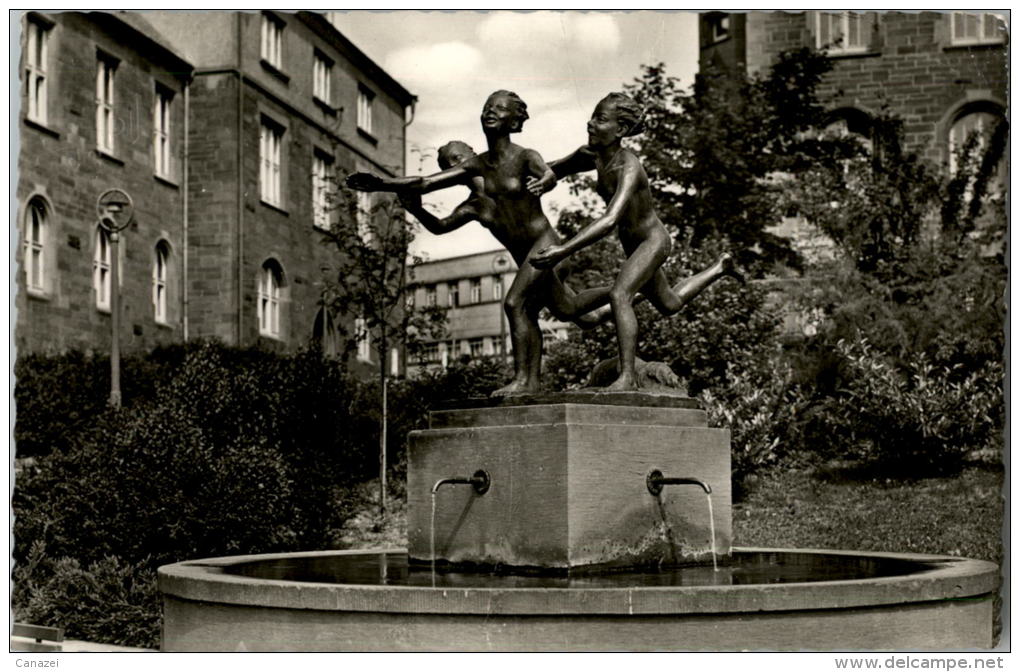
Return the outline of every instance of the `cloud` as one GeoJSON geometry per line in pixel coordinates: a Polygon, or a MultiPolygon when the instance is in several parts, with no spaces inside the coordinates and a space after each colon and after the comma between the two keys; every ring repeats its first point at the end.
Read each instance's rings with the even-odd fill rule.
{"type": "Polygon", "coordinates": [[[478,49],[463,42],[444,42],[431,45],[407,47],[391,54],[386,60],[386,70],[392,74],[399,80],[405,80],[412,85],[427,86],[429,82],[441,82],[448,86],[460,78],[471,77],[476,75],[483,61],[483,55],[478,49]]]}
{"type": "Polygon", "coordinates": [[[573,41],[579,45],[585,45],[588,49],[602,51],[615,51],[620,43],[620,32],[614,18],[607,14],[590,13],[579,15],[573,15],[573,41]]]}
{"type": "Polygon", "coordinates": [[[615,50],[620,45],[620,33],[614,16],[604,13],[552,12],[541,11],[537,12],[493,12],[479,24],[477,31],[479,39],[486,50],[493,54],[539,56],[553,52],[560,58],[585,58],[588,54],[615,50]]]}

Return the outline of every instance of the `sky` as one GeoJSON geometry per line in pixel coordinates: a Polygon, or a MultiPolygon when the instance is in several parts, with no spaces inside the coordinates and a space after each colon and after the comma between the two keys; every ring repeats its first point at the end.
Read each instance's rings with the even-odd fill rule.
{"type": "MultiPolygon", "coordinates": [[[[332,18],[339,30],[418,98],[414,119],[408,130],[408,174],[438,172],[434,150],[452,139],[464,140],[480,153],[487,149],[478,118],[487,95],[502,88],[517,92],[527,104],[530,117],[521,133],[513,136],[514,143],[537,150],[547,161],[564,156],[586,142],[585,124],[598,100],[639,76],[642,64],[666,63],[667,71],[689,86],[698,67],[697,13],[654,11],[615,12],[413,11],[378,12],[364,11],[335,12],[332,18]]],[[[415,251],[433,260],[500,248],[493,236],[475,222],[455,232],[436,237],[423,231],[415,244],[415,251]]],[[[426,196],[425,201],[444,215],[467,196],[466,188],[457,187],[426,196]]],[[[546,213],[554,220],[555,208],[571,202],[565,185],[561,185],[542,198],[546,213]]]]}

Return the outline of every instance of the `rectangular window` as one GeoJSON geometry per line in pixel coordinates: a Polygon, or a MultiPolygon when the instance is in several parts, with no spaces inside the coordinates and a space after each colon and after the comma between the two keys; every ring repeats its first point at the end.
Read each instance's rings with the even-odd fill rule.
{"type": "Polygon", "coordinates": [[[460,307],[459,286],[458,282],[453,282],[449,285],[448,302],[449,307],[460,307]]]}
{"type": "Polygon", "coordinates": [[[503,293],[503,284],[501,276],[493,276],[492,280],[493,286],[493,300],[497,301],[502,299],[503,293]]]}
{"type": "Polygon", "coordinates": [[[470,299],[471,303],[480,303],[482,299],[481,280],[480,278],[473,278],[470,282],[470,299]]]}
{"type": "Polygon", "coordinates": [[[96,122],[97,144],[98,149],[112,155],[114,151],[114,132],[115,128],[114,109],[114,78],[116,67],[116,62],[104,56],[100,55],[97,61],[96,90],[96,122]]]}
{"type": "Polygon", "coordinates": [[[155,94],[153,133],[155,171],[156,175],[170,179],[172,173],[170,135],[170,112],[173,93],[164,88],[157,85],[155,94]]]}
{"type": "Polygon", "coordinates": [[[437,290],[435,285],[431,285],[426,288],[426,306],[433,307],[437,305],[437,290]]]}
{"type": "Polygon", "coordinates": [[[370,343],[366,320],[358,317],[355,321],[355,337],[357,340],[357,358],[362,361],[370,361],[370,343]]]}
{"type": "Polygon", "coordinates": [[[370,134],[372,133],[372,107],[374,96],[372,92],[365,88],[359,86],[359,90],[357,112],[357,124],[358,128],[370,134]]]}
{"type": "Polygon", "coordinates": [[[313,175],[312,179],[313,187],[312,201],[313,207],[313,223],[315,227],[328,230],[330,226],[329,216],[330,212],[330,190],[332,183],[332,172],[333,166],[332,161],[324,156],[316,154],[313,159],[313,175]]]}
{"type": "Polygon", "coordinates": [[[439,343],[429,343],[424,345],[422,355],[422,359],[427,362],[436,362],[440,361],[439,343]]]}
{"type": "Polygon", "coordinates": [[[108,232],[99,226],[96,231],[93,270],[93,286],[95,294],[96,305],[98,309],[108,311],[111,306],[111,246],[108,232]]]}
{"type": "Polygon", "coordinates": [[[269,204],[280,206],[282,202],[281,177],[281,150],[283,129],[263,119],[260,134],[260,179],[261,199],[269,204]]]}
{"type": "Polygon", "coordinates": [[[45,218],[46,214],[44,206],[38,200],[32,200],[29,205],[29,219],[24,244],[24,265],[27,289],[37,293],[45,291],[45,259],[44,250],[46,230],[45,218]]]}
{"type": "Polygon", "coordinates": [[[25,85],[27,94],[27,117],[32,120],[43,124],[47,122],[47,59],[49,29],[36,21],[27,20],[27,39],[25,59],[26,75],[25,85]]]}
{"type": "Polygon", "coordinates": [[[263,14],[261,26],[261,58],[278,70],[282,70],[282,42],[283,26],[278,19],[267,14],[263,14]]]}
{"type": "Polygon", "coordinates": [[[280,283],[281,278],[276,269],[267,265],[262,268],[259,282],[258,321],[260,334],[276,338],[280,336],[280,283]]]}
{"type": "Polygon", "coordinates": [[[997,43],[1003,41],[1003,35],[998,17],[992,13],[979,12],[973,13],[956,11],[952,13],[952,28],[951,43],[955,45],[991,43],[997,43]]]}
{"type": "Polygon", "coordinates": [[[484,356],[484,338],[474,338],[469,340],[468,345],[470,354],[473,358],[484,356]]]}
{"type": "Polygon", "coordinates": [[[154,318],[157,323],[167,324],[167,269],[168,255],[166,249],[163,245],[158,245],[155,249],[155,257],[152,276],[154,318]]]}
{"type": "Polygon", "coordinates": [[[327,59],[319,53],[315,53],[314,57],[313,72],[313,93],[314,97],[332,107],[331,89],[332,67],[332,62],[327,59]]]}
{"type": "Polygon", "coordinates": [[[870,25],[865,16],[857,12],[846,11],[837,13],[817,12],[816,37],[816,48],[825,49],[831,54],[853,53],[865,51],[868,44],[868,37],[867,32],[870,25]]]}

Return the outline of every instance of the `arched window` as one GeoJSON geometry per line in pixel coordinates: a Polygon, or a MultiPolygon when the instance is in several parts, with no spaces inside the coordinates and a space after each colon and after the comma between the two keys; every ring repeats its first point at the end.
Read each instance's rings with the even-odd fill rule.
{"type": "Polygon", "coordinates": [[[283,276],[282,269],[276,261],[271,259],[264,263],[259,276],[257,312],[258,312],[259,334],[275,338],[281,338],[281,288],[283,284],[283,276]]]}
{"type": "Polygon", "coordinates": [[[94,241],[93,284],[96,308],[107,311],[111,309],[111,249],[110,234],[102,227],[97,227],[94,241]]]}
{"type": "Polygon", "coordinates": [[[328,309],[324,306],[317,313],[313,327],[313,341],[319,344],[321,351],[325,356],[330,357],[338,355],[341,351],[338,334],[332,317],[328,309]]]}
{"type": "Polygon", "coordinates": [[[29,202],[25,224],[24,239],[24,260],[25,280],[27,291],[35,293],[44,293],[46,289],[46,240],[48,233],[48,225],[47,206],[41,198],[36,197],[29,202]]]}
{"type": "Polygon", "coordinates": [[[152,272],[152,289],[153,313],[155,321],[161,324],[168,324],[167,300],[168,288],[168,268],[170,256],[170,247],[166,241],[160,241],[155,248],[152,272]]]}
{"type": "MultiPolygon", "coordinates": [[[[955,115],[949,127],[947,141],[948,163],[950,174],[955,175],[966,166],[971,170],[977,170],[991,146],[991,139],[999,123],[1003,121],[1003,111],[998,105],[987,101],[980,101],[962,107],[955,115]]],[[[1004,150],[987,186],[990,195],[1005,194],[1006,154],[1004,150]]],[[[973,188],[969,185],[968,192],[973,188]]]]}
{"type": "Polygon", "coordinates": [[[835,110],[829,114],[829,120],[825,128],[825,134],[840,137],[851,137],[859,141],[862,147],[870,154],[873,149],[873,137],[872,118],[865,112],[855,108],[848,107],[835,110]]]}

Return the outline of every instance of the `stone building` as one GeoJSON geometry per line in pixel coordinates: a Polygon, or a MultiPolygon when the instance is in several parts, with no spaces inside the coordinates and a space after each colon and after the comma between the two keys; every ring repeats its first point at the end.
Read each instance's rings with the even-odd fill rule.
{"type": "MultiPolygon", "coordinates": [[[[404,174],[406,127],[414,97],[340,33],[323,15],[311,12],[281,13],[265,11],[197,14],[161,12],[145,14],[196,67],[191,90],[191,127],[189,133],[189,259],[191,336],[215,336],[228,343],[292,349],[308,343],[316,328],[329,330],[329,321],[320,314],[319,299],[324,275],[330,274],[336,249],[323,245],[321,228],[329,226],[327,179],[334,174],[365,170],[388,175],[404,174]]],[[[373,206],[369,198],[360,204],[366,211],[373,206]]]]}
{"type": "Polygon", "coordinates": [[[119,248],[123,323],[122,340],[126,348],[146,348],[183,339],[184,262],[186,245],[184,226],[185,198],[183,157],[186,89],[193,67],[137,14],[26,13],[22,23],[18,174],[16,200],[19,243],[15,251],[17,277],[15,345],[19,352],[77,349],[110,350],[111,252],[109,235],[98,226],[97,199],[106,189],[121,188],[131,196],[135,213],[134,224],[122,233],[119,248]]]}
{"type": "MultiPolygon", "coordinates": [[[[426,344],[424,351],[417,361],[408,361],[409,369],[414,370],[422,366],[439,365],[444,366],[460,358],[501,355],[509,358],[511,350],[508,327],[502,303],[505,293],[510,287],[516,275],[517,266],[510,255],[502,249],[427,262],[414,268],[414,306],[438,305],[447,308],[447,332],[445,340],[426,344]]],[[[568,325],[552,320],[542,320],[540,324],[545,340],[566,338],[568,325]]]]}
{"type": "Polygon", "coordinates": [[[755,11],[744,13],[707,12],[699,16],[700,71],[757,74],[766,70],[781,52],[806,46],[826,50],[834,65],[819,89],[820,98],[830,106],[832,125],[867,137],[871,118],[884,107],[904,121],[907,146],[931,160],[952,167],[952,155],[970,131],[988,129],[992,121],[1005,116],[1007,77],[1006,27],[1002,16],[981,12],[770,12],[755,11]]]}
{"type": "MultiPolygon", "coordinates": [[[[19,352],[76,349],[106,351],[109,346],[109,259],[96,223],[96,197],[112,186],[127,191],[135,203],[135,225],[122,235],[123,343],[126,351],[192,338],[215,337],[227,343],[293,350],[331,329],[318,304],[323,278],[332,273],[337,250],[323,244],[323,232],[337,212],[329,206],[329,178],[358,169],[391,175],[404,174],[405,131],[415,98],[339,32],[324,16],[310,12],[264,12],[29,13],[23,19],[18,215],[20,233],[17,344],[19,352]]],[[[366,196],[358,205],[367,213],[374,203],[366,196]]]]}

